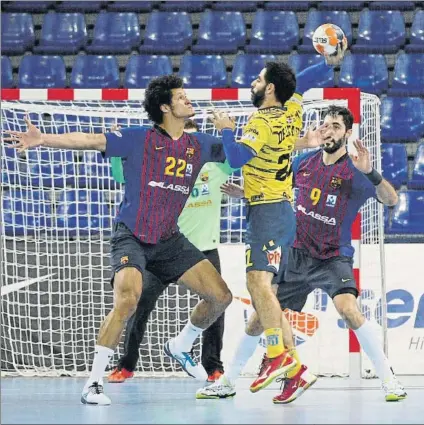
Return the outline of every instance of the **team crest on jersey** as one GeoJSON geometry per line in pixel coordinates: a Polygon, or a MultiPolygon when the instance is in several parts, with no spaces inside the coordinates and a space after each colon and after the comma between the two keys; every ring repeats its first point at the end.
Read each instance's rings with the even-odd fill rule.
{"type": "Polygon", "coordinates": [[[209,178],[208,172],[203,172],[205,173],[201,173],[200,178],[202,182],[206,182],[210,179],[209,178]]]}
{"type": "Polygon", "coordinates": [[[333,189],[338,189],[340,188],[342,183],[342,179],[340,177],[336,177],[334,176],[331,178],[330,185],[333,189]]]}
{"type": "Polygon", "coordinates": [[[124,256],[122,257],[121,257],[120,261],[121,265],[124,265],[128,263],[129,261],[129,260],[128,256],[124,256]]]}
{"type": "Polygon", "coordinates": [[[337,196],[335,195],[328,195],[327,198],[326,202],[326,206],[331,207],[335,207],[337,199],[337,196]]]}
{"type": "Polygon", "coordinates": [[[194,155],[195,151],[194,148],[188,147],[186,150],[186,154],[187,158],[191,159],[194,155]]]}

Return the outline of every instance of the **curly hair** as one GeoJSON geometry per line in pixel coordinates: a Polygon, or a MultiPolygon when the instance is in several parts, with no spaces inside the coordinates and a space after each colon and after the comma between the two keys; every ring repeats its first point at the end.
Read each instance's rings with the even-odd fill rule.
{"type": "Polygon", "coordinates": [[[278,101],[283,105],[292,97],[295,92],[296,86],[296,78],[295,74],[290,66],[284,63],[272,62],[267,62],[265,66],[266,70],[265,75],[265,80],[267,84],[273,83],[275,87],[275,96],[278,101]]]}
{"type": "Polygon", "coordinates": [[[143,104],[144,108],[147,113],[150,120],[157,124],[162,124],[164,115],[160,107],[165,104],[167,105],[171,105],[172,99],[172,89],[183,88],[183,80],[179,77],[175,75],[167,75],[158,77],[151,80],[145,92],[145,98],[143,104]]]}
{"type": "Polygon", "coordinates": [[[328,115],[332,116],[333,117],[341,116],[346,129],[346,131],[352,129],[354,119],[353,115],[349,109],[347,108],[335,105],[330,105],[327,109],[324,114],[324,118],[328,115]]]}

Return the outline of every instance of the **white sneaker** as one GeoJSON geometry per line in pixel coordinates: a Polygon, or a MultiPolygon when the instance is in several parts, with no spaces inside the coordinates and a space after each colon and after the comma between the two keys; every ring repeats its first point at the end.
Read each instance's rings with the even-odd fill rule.
{"type": "Polygon", "coordinates": [[[196,393],[196,399],[220,399],[232,397],[236,395],[235,387],[223,374],[219,379],[210,385],[200,389],[196,393]]]}
{"type": "Polygon", "coordinates": [[[386,381],[382,382],[382,387],[385,393],[385,400],[389,402],[390,401],[397,401],[405,399],[407,396],[405,389],[396,378],[386,381]]]}
{"type": "Polygon", "coordinates": [[[165,354],[178,362],[182,368],[189,376],[202,381],[207,381],[208,376],[205,370],[201,364],[198,364],[189,352],[185,352],[179,351],[174,347],[174,340],[170,340],[165,343],[164,350],[165,354]]]}
{"type": "Polygon", "coordinates": [[[88,387],[84,387],[81,397],[81,403],[91,405],[111,405],[111,400],[104,394],[103,390],[103,386],[96,382],[94,382],[88,387]]]}

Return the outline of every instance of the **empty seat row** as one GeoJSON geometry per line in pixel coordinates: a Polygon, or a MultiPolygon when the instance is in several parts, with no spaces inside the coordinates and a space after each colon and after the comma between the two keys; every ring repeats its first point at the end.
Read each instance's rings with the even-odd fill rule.
{"type": "MultiPolygon", "coordinates": [[[[153,11],[149,16],[144,34],[142,38],[137,14],[132,12],[103,12],[98,14],[94,30],[93,40],[88,42],[84,16],[79,13],[45,13],[39,45],[34,47],[34,51],[40,53],[74,53],[83,48],[90,53],[127,53],[138,48],[141,53],[154,53],[181,54],[191,46],[194,53],[236,53],[239,48],[245,48],[247,53],[287,53],[298,47],[299,52],[306,53],[313,52],[312,35],[315,29],[323,23],[331,22],[343,28],[350,46],[352,42],[352,28],[349,13],[345,11],[321,11],[313,10],[309,12],[301,45],[298,21],[295,13],[291,11],[258,10],[254,16],[249,44],[246,45],[246,27],[243,14],[237,11],[220,11],[207,9],[202,15],[198,32],[197,43],[193,45],[193,31],[190,16],[187,12],[163,12],[153,11]]],[[[351,46],[351,51],[359,53],[394,53],[407,42],[404,19],[401,11],[373,11],[365,10],[361,13],[356,44],[351,46]]],[[[31,15],[24,13],[2,13],[2,52],[8,54],[20,54],[33,48],[35,41],[34,29],[31,15]]],[[[416,13],[411,30],[410,44],[405,47],[406,51],[424,52],[424,11],[420,10],[416,13]]]]}
{"type": "Polygon", "coordinates": [[[381,146],[382,152],[382,164],[383,174],[386,179],[391,182],[396,189],[399,189],[402,185],[406,185],[411,189],[424,189],[424,143],[420,143],[414,158],[411,180],[408,180],[408,160],[405,146],[401,144],[391,143],[386,143],[381,146]]]}
{"type": "MultiPolygon", "coordinates": [[[[345,57],[340,70],[339,87],[358,87],[366,92],[378,95],[387,91],[389,95],[406,96],[424,96],[424,54],[409,54],[401,53],[396,60],[393,82],[389,90],[389,78],[386,60],[383,55],[352,54],[345,57]]],[[[19,68],[18,87],[25,88],[41,88],[66,87],[66,72],[64,60],[58,56],[48,56],[28,55],[23,57],[19,68]]],[[[116,59],[112,56],[80,55],[76,59],[71,76],[71,87],[120,87],[119,67],[116,59]]],[[[180,75],[184,76],[187,87],[227,87],[226,63],[223,57],[208,55],[184,55],[181,62],[180,75]]],[[[123,86],[145,88],[152,77],[173,73],[172,60],[164,55],[131,55],[125,73],[123,86]]],[[[231,87],[249,87],[267,61],[277,60],[275,55],[240,54],[236,57],[231,76],[231,87]]],[[[323,59],[319,54],[296,54],[290,56],[288,62],[297,73],[323,59]]],[[[11,63],[8,57],[2,56],[2,87],[6,88],[14,86],[11,63]]],[[[315,75],[312,84],[316,87],[334,87],[334,71],[329,67],[326,73],[315,75]]]]}

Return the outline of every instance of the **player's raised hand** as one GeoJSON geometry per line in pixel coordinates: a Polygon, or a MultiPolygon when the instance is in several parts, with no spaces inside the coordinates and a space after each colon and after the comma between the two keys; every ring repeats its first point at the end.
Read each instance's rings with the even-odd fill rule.
{"type": "Polygon", "coordinates": [[[317,127],[318,123],[317,123],[310,126],[304,136],[305,141],[306,140],[307,144],[307,148],[315,148],[321,146],[324,142],[324,138],[323,134],[327,127],[326,123],[317,127]]]}
{"type": "Polygon", "coordinates": [[[228,113],[224,112],[225,111],[212,110],[211,113],[213,114],[208,117],[209,119],[220,132],[223,128],[228,128],[234,131],[235,127],[235,119],[229,116],[228,113]]]}
{"type": "Polygon", "coordinates": [[[325,60],[327,65],[330,66],[338,66],[342,63],[344,56],[345,53],[347,49],[347,39],[344,37],[343,41],[338,44],[336,52],[331,55],[324,55],[325,60]]]}
{"type": "Polygon", "coordinates": [[[10,143],[12,147],[17,149],[19,153],[31,148],[41,146],[43,143],[42,133],[40,131],[36,126],[31,123],[29,116],[25,116],[24,120],[27,126],[27,132],[9,131],[5,131],[10,137],[2,137],[2,141],[10,143]]]}
{"type": "Polygon", "coordinates": [[[223,193],[233,198],[237,198],[240,199],[244,197],[244,191],[243,187],[240,186],[233,183],[223,183],[220,188],[222,193],[223,193]]]}
{"type": "Polygon", "coordinates": [[[357,155],[349,154],[354,166],[363,173],[367,174],[372,171],[372,166],[369,152],[367,148],[363,145],[362,141],[358,139],[358,140],[354,141],[353,144],[357,151],[357,155]]]}

